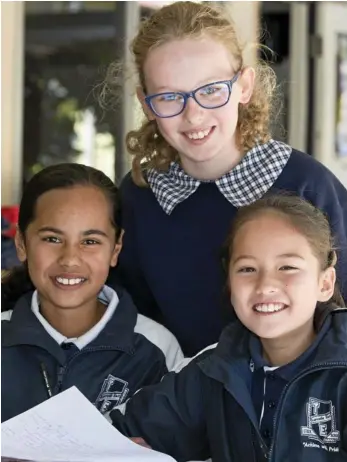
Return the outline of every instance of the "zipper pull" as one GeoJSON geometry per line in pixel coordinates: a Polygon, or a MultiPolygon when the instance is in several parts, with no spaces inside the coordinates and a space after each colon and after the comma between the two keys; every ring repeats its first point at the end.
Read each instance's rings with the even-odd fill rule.
{"type": "Polygon", "coordinates": [[[263,453],[265,459],[269,459],[269,454],[270,454],[267,446],[261,441],[260,442],[260,446],[263,453]]]}
{"type": "Polygon", "coordinates": [[[63,366],[59,366],[58,368],[57,377],[57,381],[55,389],[55,394],[57,394],[61,391],[63,379],[64,377],[65,367],[63,366]]]}

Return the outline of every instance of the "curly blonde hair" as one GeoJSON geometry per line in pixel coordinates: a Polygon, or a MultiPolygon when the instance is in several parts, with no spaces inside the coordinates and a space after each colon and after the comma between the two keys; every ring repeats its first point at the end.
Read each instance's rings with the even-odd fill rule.
{"type": "MultiPolygon", "coordinates": [[[[144,70],[144,65],[149,52],[163,44],[173,40],[179,40],[187,38],[199,38],[206,35],[225,45],[230,52],[239,70],[244,66],[243,57],[244,46],[240,44],[232,20],[228,18],[223,10],[205,3],[198,3],[187,1],[173,3],[158,10],[148,19],[141,24],[139,31],[131,45],[131,50],[134,57],[135,66],[142,89],[146,93],[144,70]]],[[[250,101],[246,104],[239,106],[239,114],[237,128],[237,143],[242,152],[248,152],[255,144],[267,142],[271,137],[269,128],[272,112],[274,95],[276,87],[276,77],[273,70],[266,64],[258,60],[255,66],[256,70],[256,76],[254,90],[250,101]]],[[[129,153],[133,156],[132,169],[132,175],[135,183],[140,186],[147,185],[144,175],[144,170],[152,168],[163,171],[167,171],[171,162],[179,160],[177,151],[171,146],[167,142],[158,131],[156,122],[145,119],[139,129],[130,131],[127,135],[126,142],[129,153]]],[[[114,64],[110,69],[108,81],[113,80],[119,68],[114,64]]]]}

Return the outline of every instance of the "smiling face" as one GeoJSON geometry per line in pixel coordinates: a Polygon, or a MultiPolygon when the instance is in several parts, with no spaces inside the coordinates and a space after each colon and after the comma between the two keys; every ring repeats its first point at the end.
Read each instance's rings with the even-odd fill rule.
{"type": "MultiPolygon", "coordinates": [[[[195,177],[201,171],[209,171],[222,174],[231,169],[240,159],[240,154],[236,145],[236,129],[238,118],[238,105],[247,103],[252,95],[254,76],[253,69],[245,68],[233,85],[229,102],[224,106],[213,109],[207,109],[200,106],[193,99],[189,97],[185,110],[180,114],[171,118],[160,118],[156,116],[149,110],[144,101],[141,92],[139,97],[145,111],[150,119],[156,119],[159,130],[168,143],[178,151],[184,169],[195,177]]],[[[150,51],[145,62],[144,71],[147,95],[165,92],[190,92],[202,86],[210,83],[232,79],[239,70],[226,47],[221,43],[207,37],[198,39],[172,40],[150,51]]]]}
{"type": "Polygon", "coordinates": [[[307,326],[306,333],[313,330],[313,318],[317,301],[328,301],[333,295],[335,280],[335,270],[331,267],[325,270],[321,269],[320,264],[305,236],[296,229],[287,217],[282,214],[266,211],[252,220],[248,221],[238,229],[233,243],[231,260],[229,270],[229,281],[231,293],[231,301],[238,317],[245,326],[259,337],[265,339],[278,339],[307,326]]]}
{"type": "Polygon", "coordinates": [[[82,186],[77,186],[72,188],[56,189],[47,192],[40,196],[36,204],[35,217],[26,230],[24,239],[18,232],[16,237],[17,253],[22,262],[27,261],[30,277],[39,294],[41,303],[46,310],[83,308],[86,304],[96,304],[97,295],[107,279],[110,266],[115,266],[121,246],[120,242],[116,243],[116,231],[110,220],[110,205],[103,192],[94,187],[82,186]]]}

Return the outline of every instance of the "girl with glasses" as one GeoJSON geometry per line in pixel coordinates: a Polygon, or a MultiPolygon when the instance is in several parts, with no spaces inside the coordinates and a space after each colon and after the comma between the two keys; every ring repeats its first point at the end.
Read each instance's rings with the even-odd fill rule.
{"type": "MultiPolygon", "coordinates": [[[[124,212],[122,225],[125,230],[124,244],[117,273],[130,292],[141,312],[163,323],[176,335],[186,354],[191,355],[217,340],[227,320],[222,272],[219,264],[220,248],[238,209],[254,202],[270,192],[289,191],[310,201],[327,214],[337,238],[339,253],[337,273],[343,293],[347,295],[347,191],[332,173],[310,156],[272,138],[269,126],[273,116],[273,103],[276,87],[274,72],[265,64],[247,65],[243,58],[243,48],[238,40],[233,23],[220,11],[206,3],[176,2],[158,10],[142,24],[132,46],[138,78],[137,94],[145,115],[142,127],[127,134],[127,147],[133,158],[132,172],[125,177],[121,189],[124,212]]],[[[112,66],[105,87],[112,87],[115,78],[112,66]]],[[[117,275],[113,271],[110,284],[117,275]]]]}

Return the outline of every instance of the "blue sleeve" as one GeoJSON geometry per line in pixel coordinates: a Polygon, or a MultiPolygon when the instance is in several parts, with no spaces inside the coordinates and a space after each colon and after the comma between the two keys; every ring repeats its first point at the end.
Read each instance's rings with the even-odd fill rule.
{"type": "Polygon", "coordinates": [[[319,176],[313,175],[313,179],[316,183],[310,188],[306,188],[302,196],[308,200],[324,212],[329,220],[336,246],[338,259],[336,268],[337,270],[337,279],[343,298],[347,303],[347,190],[342,184],[328,169],[321,165],[322,170],[319,176]]]}
{"type": "Polygon", "coordinates": [[[129,173],[124,179],[120,187],[122,218],[122,227],[124,231],[123,245],[116,269],[111,269],[107,284],[113,288],[118,284],[124,287],[131,296],[138,311],[142,314],[161,323],[160,311],[142,271],[140,265],[137,239],[136,235],[137,231],[134,217],[133,204],[134,184],[129,173]]]}
{"type": "Polygon", "coordinates": [[[203,402],[201,388],[201,373],[196,363],[191,363],[178,373],[172,372],[165,376],[160,384],[146,387],[136,393],[126,404],[121,406],[124,415],[119,409],[111,411],[109,418],[114,426],[125,435],[131,437],[142,437],[153,449],[171,455],[176,461],[199,460],[206,460],[210,455],[207,440],[203,402]]]}

